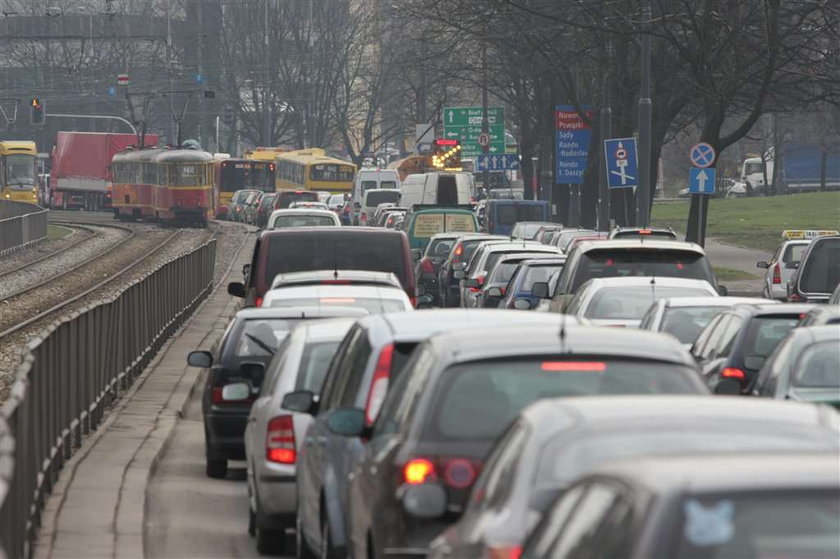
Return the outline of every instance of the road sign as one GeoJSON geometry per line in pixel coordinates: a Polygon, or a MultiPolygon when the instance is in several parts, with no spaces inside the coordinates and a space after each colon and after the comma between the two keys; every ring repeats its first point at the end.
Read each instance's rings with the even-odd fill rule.
{"type": "Polygon", "coordinates": [[[630,188],[638,185],[638,162],[636,138],[621,138],[604,140],[605,160],[609,188],[630,188]]]}
{"type": "MultiPolygon", "coordinates": [[[[447,139],[460,140],[462,148],[461,156],[465,158],[474,158],[485,152],[479,141],[479,137],[483,132],[482,127],[483,111],[481,107],[448,107],[443,109],[444,132],[443,137],[447,139]]],[[[504,109],[500,107],[488,107],[489,136],[488,151],[491,154],[505,154],[505,144],[504,109]]]]}
{"type": "MultiPolygon", "coordinates": [[[[444,109],[443,113],[444,119],[444,126],[481,126],[483,118],[483,111],[482,107],[449,107],[444,109]]],[[[488,107],[488,122],[490,125],[497,124],[504,124],[504,107],[488,107]]]]}
{"type": "Polygon", "coordinates": [[[123,86],[129,85],[129,75],[126,73],[121,73],[123,74],[118,74],[117,79],[117,84],[123,86]]]}
{"type": "MultiPolygon", "coordinates": [[[[581,184],[588,159],[588,149],[591,138],[591,129],[578,112],[574,105],[557,105],[555,112],[555,121],[556,139],[555,143],[556,155],[556,167],[555,180],[557,184],[581,184]]],[[[588,105],[581,107],[587,114],[591,114],[591,109],[588,105]]]]}
{"type": "Polygon", "coordinates": [[[493,155],[485,154],[480,154],[476,161],[476,171],[482,171],[487,170],[491,172],[500,172],[509,170],[513,171],[521,168],[519,156],[510,154],[493,155]]]}
{"type": "Polygon", "coordinates": [[[696,167],[690,169],[689,193],[694,194],[699,194],[712,195],[715,193],[716,173],[716,169],[712,168],[700,168],[696,167]]]}
{"type": "Polygon", "coordinates": [[[109,96],[115,96],[116,94],[116,88],[113,86],[109,86],[108,91],[107,91],[109,96]]]}
{"type": "Polygon", "coordinates": [[[692,147],[690,151],[690,158],[693,165],[700,168],[708,168],[714,163],[716,154],[714,149],[709,143],[701,142],[692,147]]]}
{"type": "Polygon", "coordinates": [[[483,147],[488,146],[489,146],[490,142],[490,137],[489,133],[486,133],[482,132],[482,133],[478,135],[477,142],[477,143],[483,147]]]}

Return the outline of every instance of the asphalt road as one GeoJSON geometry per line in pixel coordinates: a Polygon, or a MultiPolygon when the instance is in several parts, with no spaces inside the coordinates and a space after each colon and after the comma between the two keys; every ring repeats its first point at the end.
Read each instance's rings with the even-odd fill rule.
{"type": "Polygon", "coordinates": [[[742,271],[758,276],[762,276],[765,271],[756,267],[756,262],[763,260],[768,262],[773,255],[759,250],[739,247],[718,242],[712,239],[707,239],[705,248],[708,258],[713,265],[742,271]]]}
{"type": "MultiPolygon", "coordinates": [[[[196,389],[190,402],[186,416],[178,422],[173,439],[163,456],[148,488],[146,522],[144,529],[146,558],[200,557],[205,558],[244,558],[259,557],[253,539],[247,534],[248,506],[244,462],[233,462],[226,480],[209,479],[204,472],[204,447],[200,397],[201,391],[196,389]]],[[[199,380],[198,387],[204,382],[199,380]]]]}

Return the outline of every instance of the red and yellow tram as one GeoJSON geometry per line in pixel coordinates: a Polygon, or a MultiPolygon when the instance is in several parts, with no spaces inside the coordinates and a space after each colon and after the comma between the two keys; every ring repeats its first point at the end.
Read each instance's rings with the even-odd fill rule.
{"type": "Polygon", "coordinates": [[[158,220],[168,222],[187,222],[205,224],[214,212],[213,182],[214,178],[213,157],[210,153],[198,150],[152,148],[139,150],[126,150],[115,155],[112,161],[113,185],[113,204],[115,215],[121,219],[131,219],[158,220]]]}

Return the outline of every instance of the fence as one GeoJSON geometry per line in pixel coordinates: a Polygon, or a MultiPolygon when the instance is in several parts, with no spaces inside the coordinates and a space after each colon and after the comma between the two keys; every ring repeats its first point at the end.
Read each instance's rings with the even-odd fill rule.
{"type": "Polygon", "coordinates": [[[215,239],[193,251],[176,258],[132,284],[108,301],[82,309],[70,317],[52,325],[41,338],[30,343],[8,398],[0,408],[0,557],[18,558],[30,556],[42,509],[63,464],[80,445],[83,436],[95,430],[108,406],[120,391],[128,387],[143,370],[158,350],[211,291],[215,260],[215,239]]]}
{"type": "Polygon", "coordinates": [[[27,203],[12,201],[0,201],[0,256],[23,247],[31,243],[44,239],[47,235],[47,222],[48,210],[27,203]]]}

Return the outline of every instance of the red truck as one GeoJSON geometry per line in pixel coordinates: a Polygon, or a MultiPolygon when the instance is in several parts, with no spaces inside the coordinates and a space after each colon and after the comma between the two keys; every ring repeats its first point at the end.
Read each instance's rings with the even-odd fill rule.
{"type": "MultiPolygon", "coordinates": [[[[94,211],[111,208],[112,177],[110,166],[113,156],[128,147],[138,145],[138,139],[134,134],[87,132],[76,132],[58,131],[52,154],[52,166],[49,183],[49,193],[50,207],[54,209],[64,209],[75,208],[94,211]]],[[[155,146],[158,141],[158,135],[148,133],[145,138],[145,146],[155,146]]]]}

